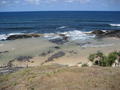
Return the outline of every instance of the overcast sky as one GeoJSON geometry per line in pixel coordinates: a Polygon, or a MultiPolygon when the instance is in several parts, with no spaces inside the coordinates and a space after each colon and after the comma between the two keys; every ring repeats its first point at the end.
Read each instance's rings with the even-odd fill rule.
{"type": "Polygon", "coordinates": [[[120,0],[0,0],[0,11],[61,11],[68,10],[75,11],[73,10],[78,11],[120,11],[120,0]]]}

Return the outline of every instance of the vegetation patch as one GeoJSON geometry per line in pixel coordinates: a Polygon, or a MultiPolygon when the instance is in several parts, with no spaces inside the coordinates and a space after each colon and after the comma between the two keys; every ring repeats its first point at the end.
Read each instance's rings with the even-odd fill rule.
{"type": "Polygon", "coordinates": [[[120,60],[120,52],[116,51],[112,52],[107,55],[104,55],[102,52],[98,51],[99,52],[89,55],[88,59],[94,63],[95,65],[104,66],[111,66],[117,61],[119,64],[120,60]]]}

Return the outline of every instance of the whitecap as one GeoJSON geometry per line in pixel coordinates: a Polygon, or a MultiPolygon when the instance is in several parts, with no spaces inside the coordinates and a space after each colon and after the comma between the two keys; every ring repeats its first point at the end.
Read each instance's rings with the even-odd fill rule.
{"type": "Polygon", "coordinates": [[[120,25],[120,24],[111,24],[109,25],[119,27],[120,25]]]}
{"type": "Polygon", "coordinates": [[[58,29],[63,29],[67,27],[68,26],[60,26],[62,27],[58,27],[58,29]]]}

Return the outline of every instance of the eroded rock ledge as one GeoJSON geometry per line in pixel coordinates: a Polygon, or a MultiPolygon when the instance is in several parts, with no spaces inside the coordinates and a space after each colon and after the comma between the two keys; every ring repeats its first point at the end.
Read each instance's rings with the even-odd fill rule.
{"type": "Polygon", "coordinates": [[[26,38],[39,37],[43,36],[43,34],[21,34],[17,35],[12,35],[8,36],[6,40],[11,40],[22,39],[26,38]]]}
{"type": "Polygon", "coordinates": [[[94,34],[98,37],[111,37],[120,38],[120,30],[95,30],[90,33],[93,34],[94,34]]]}

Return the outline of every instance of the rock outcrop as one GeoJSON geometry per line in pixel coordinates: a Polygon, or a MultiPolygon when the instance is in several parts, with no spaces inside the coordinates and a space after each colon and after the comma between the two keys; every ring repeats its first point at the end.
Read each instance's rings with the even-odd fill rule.
{"type": "Polygon", "coordinates": [[[91,34],[94,34],[98,37],[113,37],[120,38],[120,30],[108,30],[104,31],[100,30],[94,30],[96,31],[92,31],[91,34]]]}
{"type": "Polygon", "coordinates": [[[6,40],[11,40],[22,39],[26,38],[39,37],[44,36],[41,34],[21,34],[17,35],[12,35],[8,36],[6,40]]]}

